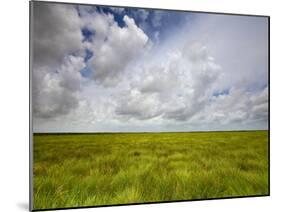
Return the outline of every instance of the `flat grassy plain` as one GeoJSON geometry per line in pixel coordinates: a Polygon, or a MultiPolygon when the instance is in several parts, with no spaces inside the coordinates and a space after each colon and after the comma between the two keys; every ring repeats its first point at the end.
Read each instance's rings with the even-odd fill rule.
{"type": "Polygon", "coordinates": [[[203,132],[181,133],[110,133],[76,134],[34,134],[34,163],[33,167],[34,199],[34,209],[73,207],[106,205],[166,201],[199,199],[255,195],[268,195],[268,131],[233,131],[231,132],[203,132]]]}

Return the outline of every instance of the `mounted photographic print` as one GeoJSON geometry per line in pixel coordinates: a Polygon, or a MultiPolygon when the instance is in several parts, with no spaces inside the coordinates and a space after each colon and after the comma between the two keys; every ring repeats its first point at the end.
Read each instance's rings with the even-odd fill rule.
{"type": "Polygon", "coordinates": [[[263,16],[141,8],[31,1],[30,6],[30,210],[44,210],[183,201],[241,197],[269,196],[269,16],[263,16]]]}

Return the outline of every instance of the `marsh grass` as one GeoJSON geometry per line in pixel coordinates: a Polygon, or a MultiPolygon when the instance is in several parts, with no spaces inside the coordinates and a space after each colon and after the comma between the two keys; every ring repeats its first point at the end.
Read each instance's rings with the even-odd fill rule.
{"type": "Polygon", "coordinates": [[[198,199],[229,197],[233,196],[268,195],[268,131],[244,131],[242,132],[205,132],[183,133],[138,133],[98,134],[34,134],[34,163],[33,167],[34,179],[34,209],[73,207],[119,204],[198,199]]]}

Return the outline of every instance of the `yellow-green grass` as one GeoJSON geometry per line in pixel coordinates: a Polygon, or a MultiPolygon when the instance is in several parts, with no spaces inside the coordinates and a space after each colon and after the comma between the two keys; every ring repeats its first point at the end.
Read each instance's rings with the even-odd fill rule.
{"type": "Polygon", "coordinates": [[[182,133],[144,133],[56,134],[34,134],[34,162],[33,166],[34,204],[34,209],[73,207],[152,202],[216,198],[240,196],[268,195],[268,131],[243,131],[239,132],[204,132],[182,133]]]}

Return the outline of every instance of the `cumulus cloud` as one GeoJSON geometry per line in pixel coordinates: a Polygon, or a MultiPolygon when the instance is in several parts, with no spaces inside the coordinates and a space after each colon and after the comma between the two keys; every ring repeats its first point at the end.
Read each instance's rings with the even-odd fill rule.
{"type": "Polygon", "coordinates": [[[67,54],[74,53],[82,49],[81,43],[82,39],[82,35],[80,29],[80,22],[79,17],[74,7],[75,6],[64,5],[60,4],[54,5],[50,3],[40,2],[34,2],[33,5],[34,9],[33,24],[33,53],[34,57],[33,59],[34,65],[43,66],[53,66],[60,65],[67,54]]]}
{"type": "Polygon", "coordinates": [[[201,112],[203,114],[208,112],[211,115],[207,116],[205,115],[202,122],[209,123],[216,123],[216,125],[226,125],[237,124],[241,127],[250,126],[258,128],[263,128],[267,126],[268,120],[268,86],[262,90],[256,93],[247,92],[244,89],[234,88],[231,89],[228,94],[224,94],[217,96],[213,96],[210,103],[206,108],[206,110],[201,112]]]}
{"type": "Polygon", "coordinates": [[[110,26],[107,36],[107,40],[102,43],[97,45],[97,50],[94,45],[93,51],[98,55],[93,59],[94,78],[97,80],[104,83],[106,85],[114,85],[117,81],[120,76],[120,74],[124,72],[128,64],[138,56],[143,50],[149,38],[144,34],[142,30],[136,26],[134,20],[128,17],[129,16],[124,16],[124,20],[126,27],[122,28],[118,27],[116,23],[110,26]]]}
{"type": "Polygon", "coordinates": [[[118,115],[123,115],[127,117],[138,119],[149,119],[159,115],[163,119],[171,119],[179,121],[186,121],[204,108],[209,97],[212,93],[212,86],[213,84],[219,76],[220,67],[215,63],[212,57],[208,56],[206,48],[198,43],[195,43],[190,46],[186,46],[180,49],[175,53],[166,56],[166,62],[162,64],[145,65],[139,69],[139,71],[135,73],[138,77],[134,77],[131,81],[129,91],[122,93],[118,99],[122,101],[118,103],[116,111],[118,115]]]}
{"type": "Polygon", "coordinates": [[[33,73],[33,106],[34,116],[40,118],[55,118],[60,115],[65,115],[78,106],[79,100],[77,93],[80,89],[81,76],[79,71],[84,67],[84,61],[82,57],[69,56],[61,66],[54,72],[46,67],[41,67],[36,69],[33,73]]]}
{"type": "Polygon", "coordinates": [[[140,91],[136,90],[128,90],[124,92],[122,96],[120,95],[117,101],[118,103],[115,111],[117,115],[125,117],[126,119],[130,119],[133,118],[141,120],[150,119],[155,117],[161,114],[161,103],[158,99],[156,94],[151,94],[143,95],[140,91]]]}
{"type": "Polygon", "coordinates": [[[44,119],[51,119],[56,118],[61,115],[65,115],[79,106],[78,93],[80,89],[80,84],[81,78],[80,71],[84,66],[84,60],[82,56],[82,52],[83,48],[82,43],[83,38],[81,33],[79,16],[74,6],[58,4],[54,6],[52,3],[33,2],[33,9],[34,13],[33,22],[33,69],[32,73],[33,111],[34,117],[44,119]]]}
{"type": "Polygon", "coordinates": [[[111,14],[97,13],[87,14],[83,17],[85,26],[93,31],[95,38],[92,43],[88,44],[89,48],[93,51],[95,56],[89,62],[91,67],[92,67],[94,79],[105,86],[113,86],[117,84],[128,65],[142,54],[148,43],[149,38],[136,24],[134,20],[126,15],[122,18],[126,26],[120,28],[111,14]]]}
{"type": "Polygon", "coordinates": [[[123,28],[118,26],[114,19],[112,14],[98,13],[94,7],[82,6],[77,10],[71,5],[54,5],[46,3],[40,4],[36,3],[34,7],[34,55],[33,88],[34,116],[41,118],[56,118],[61,115],[65,115],[71,111],[78,108],[81,97],[81,76],[80,72],[86,65],[82,57],[84,49],[89,49],[93,51],[95,56],[94,60],[89,60],[88,65],[93,73],[94,80],[104,86],[111,86],[118,83],[118,79],[125,70],[127,65],[132,61],[141,53],[147,44],[148,38],[142,30],[137,27],[133,19],[125,15],[123,19],[126,25],[123,28]],[[81,30],[85,27],[93,32],[94,36],[93,42],[84,42],[81,30]]]}

